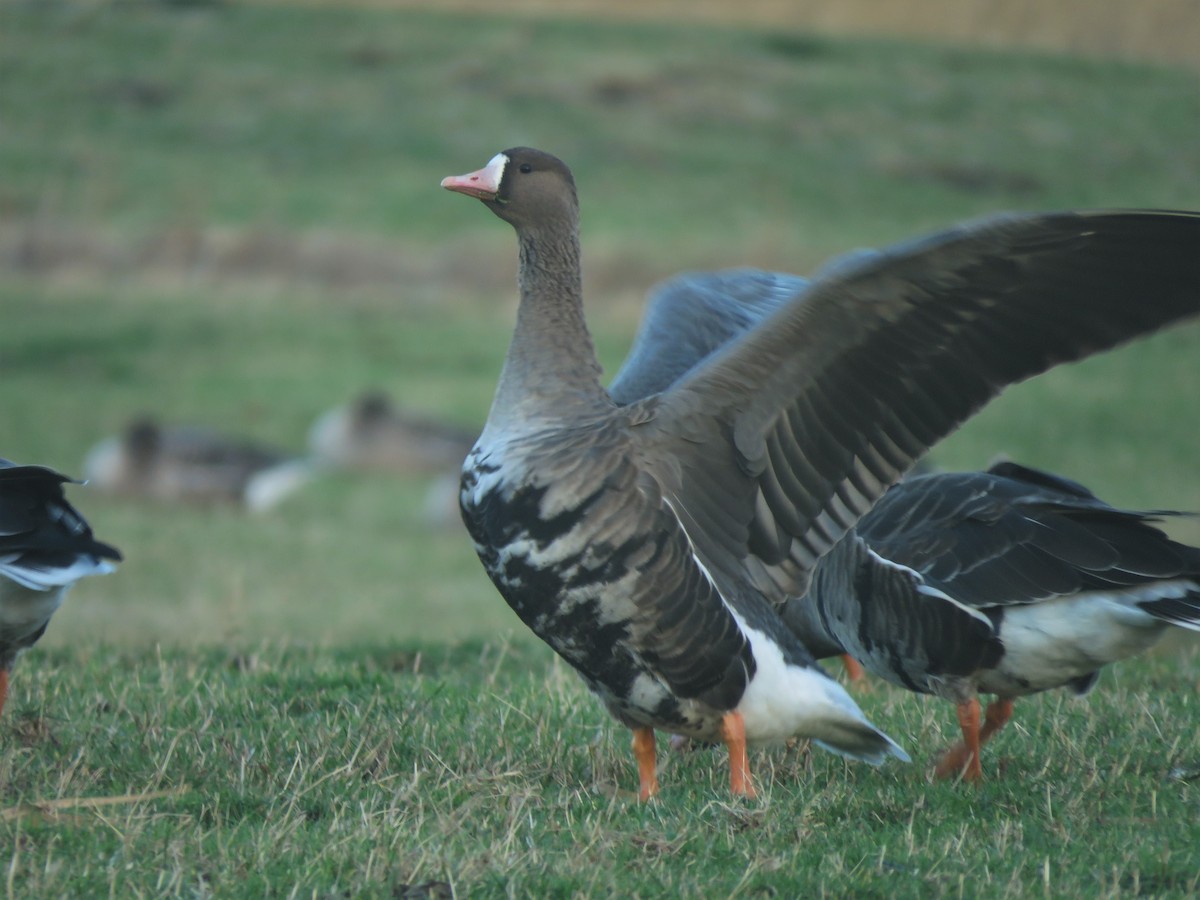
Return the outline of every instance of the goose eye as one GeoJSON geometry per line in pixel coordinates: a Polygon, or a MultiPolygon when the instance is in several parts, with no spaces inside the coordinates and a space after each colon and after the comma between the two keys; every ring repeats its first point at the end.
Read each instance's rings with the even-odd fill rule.
{"type": "Polygon", "coordinates": [[[533,168],[531,164],[527,163],[524,163],[519,166],[519,171],[524,174],[528,174],[532,172],[533,168]]]}

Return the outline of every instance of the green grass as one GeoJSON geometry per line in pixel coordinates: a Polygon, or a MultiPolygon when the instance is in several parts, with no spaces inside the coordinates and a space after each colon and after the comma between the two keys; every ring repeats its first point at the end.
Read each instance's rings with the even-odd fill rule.
{"type": "MultiPolygon", "coordinates": [[[[558,152],[574,166],[583,199],[589,315],[608,371],[620,363],[648,284],[685,268],[754,264],[804,272],[849,247],[882,244],[994,209],[1094,206],[1200,207],[1200,79],[1192,72],[1053,57],[724,29],[210,3],[0,3],[0,421],[6,425],[0,455],[78,472],[86,449],[142,410],[300,448],[315,416],[370,384],[469,426],[483,421],[512,321],[515,263],[511,232],[474,204],[436,189],[441,176],[476,168],[501,148],[524,142],[558,152]]],[[[1118,666],[1085,704],[1052,695],[1027,702],[987,756],[992,779],[977,792],[926,781],[929,760],[952,736],[950,709],[877,686],[862,703],[918,760],[878,771],[792,750],[755,755],[766,795],[758,804],[729,804],[720,757],[706,752],[669,760],[661,803],[638,808],[626,736],[523,629],[489,585],[460,530],[431,528],[421,517],[419,479],[328,476],[268,515],[138,504],[71,489],[100,535],[127,553],[119,574],[82,584],[20,666],[0,733],[0,790],[9,895],[400,895],[400,886],[446,880],[464,894],[1180,895],[1196,891],[1196,783],[1168,777],[1198,767],[1195,652],[1118,666]],[[23,803],[108,797],[113,805],[20,812],[23,803]]],[[[1000,452],[1077,477],[1117,503],[1200,509],[1196,464],[1200,329],[1194,324],[1014,388],[936,451],[942,464],[975,469],[1000,452]]],[[[1181,521],[1172,530],[1200,543],[1200,522],[1181,521]]]]}
{"type": "Polygon", "coordinates": [[[646,807],[632,799],[636,780],[624,730],[614,729],[568,668],[523,645],[494,643],[370,650],[309,649],[267,642],[241,651],[143,653],[94,646],[30,659],[0,733],[0,781],[5,785],[4,824],[14,847],[6,864],[9,889],[30,896],[404,896],[401,886],[445,882],[469,896],[1029,896],[1186,896],[1200,888],[1200,819],[1195,813],[1200,734],[1195,727],[1195,662],[1158,656],[1107,672],[1095,698],[1077,703],[1057,693],[1019,703],[1016,721],[986,750],[989,781],[977,789],[927,781],[929,762],[953,735],[951,707],[876,685],[859,698],[870,715],[913,750],[914,764],[873,769],[800,747],[751,754],[763,796],[750,804],[730,801],[722,753],[661,754],[662,799],[646,807]]]}
{"type": "Polygon", "coordinates": [[[587,226],[595,238],[658,248],[670,234],[692,262],[711,262],[711,250],[773,256],[802,269],[853,242],[893,239],[953,217],[1015,205],[1196,205],[1200,106],[1196,74],[1149,67],[761,32],[376,11],[130,2],[118,4],[6,3],[0,101],[6,111],[6,138],[0,151],[7,209],[26,214],[49,213],[113,228],[158,231],[165,223],[194,222],[397,233],[425,243],[468,228],[500,243],[508,236],[432,188],[443,175],[476,166],[502,147],[524,142],[555,151],[572,163],[585,193],[587,226]]]}

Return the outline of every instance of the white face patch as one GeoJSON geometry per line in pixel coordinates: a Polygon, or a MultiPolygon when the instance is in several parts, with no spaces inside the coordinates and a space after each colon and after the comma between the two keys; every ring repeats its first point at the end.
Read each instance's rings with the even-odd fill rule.
{"type": "Polygon", "coordinates": [[[502,152],[496,154],[479,173],[487,183],[487,187],[494,192],[499,191],[505,169],[510,159],[502,152]]]}

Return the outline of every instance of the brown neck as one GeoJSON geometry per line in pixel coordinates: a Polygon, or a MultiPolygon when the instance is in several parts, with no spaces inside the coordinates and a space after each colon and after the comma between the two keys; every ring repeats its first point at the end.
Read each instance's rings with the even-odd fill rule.
{"type": "Polygon", "coordinates": [[[518,421],[555,420],[596,411],[612,404],[600,383],[601,371],[583,315],[580,269],[580,249],[577,227],[554,227],[519,231],[520,259],[519,281],[520,301],[515,330],[502,371],[489,422],[495,425],[518,421]]]}

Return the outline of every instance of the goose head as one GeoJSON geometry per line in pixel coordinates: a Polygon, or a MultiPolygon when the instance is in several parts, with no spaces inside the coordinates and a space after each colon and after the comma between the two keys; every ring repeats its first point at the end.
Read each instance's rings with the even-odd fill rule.
{"type": "Polygon", "coordinates": [[[499,217],[520,230],[538,223],[573,222],[578,218],[578,203],[574,180],[568,167],[554,155],[531,148],[517,147],[496,154],[482,169],[459,176],[449,176],[441,181],[442,188],[478,198],[499,217]]]}

